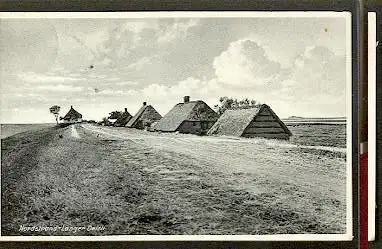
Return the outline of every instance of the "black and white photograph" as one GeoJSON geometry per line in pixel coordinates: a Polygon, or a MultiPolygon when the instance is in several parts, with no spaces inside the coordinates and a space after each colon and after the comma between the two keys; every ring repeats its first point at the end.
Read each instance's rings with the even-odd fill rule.
{"type": "Polygon", "coordinates": [[[264,12],[184,12],[36,13],[0,13],[0,69],[1,177],[1,239],[33,240],[54,238],[75,240],[115,238],[127,240],[352,240],[352,64],[351,13],[323,11],[264,12]]]}

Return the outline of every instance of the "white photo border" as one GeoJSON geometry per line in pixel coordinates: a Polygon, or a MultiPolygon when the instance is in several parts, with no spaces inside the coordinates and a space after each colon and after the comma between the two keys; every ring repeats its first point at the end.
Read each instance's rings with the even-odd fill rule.
{"type": "Polygon", "coordinates": [[[130,18],[344,18],[346,21],[346,113],[347,117],[346,126],[347,139],[346,172],[346,232],[343,234],[288,234],[266,235],[116,235],[94,236],[0,236],[0,241],[349,241],[353,240],[353,211],[352,164],[352,128],[353,113],[352,106],[352,22],[352,13],[349,11],[338,12],[332,11],[223,11],[155,11],[151,12],[0,12],[0,19],[36,19],[40,18],[47,19],[74,19],[105,18],[109,19],[130,18]]]}

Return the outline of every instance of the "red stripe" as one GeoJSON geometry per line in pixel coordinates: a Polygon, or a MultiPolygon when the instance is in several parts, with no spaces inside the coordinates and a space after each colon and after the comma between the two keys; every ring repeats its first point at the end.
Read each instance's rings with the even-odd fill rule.
{"type": "Polygon", "coordinates": [[[359,173],[360,171],[359,186],[359,198],[360,202],[359,207],[359,221],[360,223],[359,229],[360,238],[359,236],[360,242],[360,249],[367,249],[368,245],[368,171],[367,173],[368,167],[368,156],[367,151],[366,153],[362,153],[360,156],[360,164],[359,173]]]}

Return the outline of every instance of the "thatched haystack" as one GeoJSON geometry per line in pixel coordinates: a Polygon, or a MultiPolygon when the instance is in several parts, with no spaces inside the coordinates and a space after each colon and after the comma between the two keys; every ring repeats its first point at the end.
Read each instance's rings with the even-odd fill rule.
{"type": "Polygon", "coordinates": [[[125,108],[125,110],[117,119],[114,124],[114,126],[118,127],[122,127],[126,126],[128,122],[132,119],[132,115],[127,111],[127,108],[125,108]]]}
{"type": "Polygon", "coordinates": [[[143,105],[135,115],[134,117],[130,119],[128,123],[127,122],[126,127],[132,128],[143,129],[150,127],[152,123],[157,121],[161,119],[162,117],[151,105],[147,105],[147,103],[143,101],[143,105]]]}
{"type": "Polygon", "coordinates": [[[264,104],[258,107],[253,107],[245,109],[238,109],[226,110],[218,120],[207,133],[209,135],[220,135],[244,137],[259,137],[288,140],[292,134],[286,126],[273,111],[268,105],[264,104]]]}
{"type": "Polygon", "coordinates": [[[175,132],[195,134],[201,135],[206,133],[209,129],[218,119],[218,115],[204,102],[200,100],[196,101],[189,101],[189,96],[184,96],[184,102],[176,104],[166,115],[153,126],[154,131],[171,132],[175,132]]]}

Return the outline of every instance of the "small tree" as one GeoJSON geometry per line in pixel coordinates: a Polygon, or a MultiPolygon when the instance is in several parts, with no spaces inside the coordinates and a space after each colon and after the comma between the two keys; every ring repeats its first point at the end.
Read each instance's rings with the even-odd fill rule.
{"type": "Polygon", "coordinates": [[[56,122],[58,126],[58,119],[60,108],[60,106],[56,105],[53,106],[49,108],[50,112],[50,113],[54,114],[56,121],[56,122]]]}
{"type": "Polygon", "coordinates": [[[255,100],[251,100],[247,98],[240,100],[235,99],[237,98],[231,98],[226,96],[224,97],[220,97],[219,102],[219,104],[214,106],[215,111],[216,111],[219,116],[223,114],[227,109],[242,109],[260,106],[261,104],[259,103],[255,100]]]}
{"type": "Polygon", "coordinates": [[[110,125],[110,121],[107,119],[109,118],[103,117],[101,123],[102,123],[106,126],[110,125]]]}

